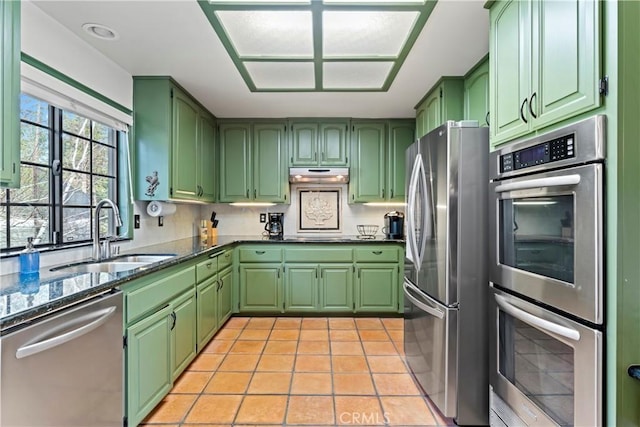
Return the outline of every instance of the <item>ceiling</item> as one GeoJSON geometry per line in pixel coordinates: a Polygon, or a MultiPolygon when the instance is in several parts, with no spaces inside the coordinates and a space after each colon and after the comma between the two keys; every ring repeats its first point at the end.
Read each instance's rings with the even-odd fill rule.
{"type": "Polygon", "coordinates": [[[388,91],[364,92],[251,92],[196,0],[158,1],[67,1],[46,0],[33,2],[42,10],[133,75],[170,75],[216,116],[221,118],[240,117],[337,117],[380,118],[415,117],[414,107],[441,76],[463,75],[488,52],[488,11],[484,9],[482,0],[439,0],[388,91]],[[89,22],[99,23],[114,29],[120,36],[118,40],[107,41],[92,37],[82,30],[82,25],[89,22]]]}

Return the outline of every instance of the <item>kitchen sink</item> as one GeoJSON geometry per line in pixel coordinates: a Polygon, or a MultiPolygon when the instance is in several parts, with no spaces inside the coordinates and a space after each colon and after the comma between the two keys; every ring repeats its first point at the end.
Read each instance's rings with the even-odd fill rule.
{"type": "Polygon", "coordinates": [[[143,267],[172,258],[176,255],[137,255],[125,255],[97,262],[92,260],[84,262],[68,265],[52,268],[51,271],[58,271],[78,273],[101,273],[99,272],[114,273],[128,271],[143,267]]]}

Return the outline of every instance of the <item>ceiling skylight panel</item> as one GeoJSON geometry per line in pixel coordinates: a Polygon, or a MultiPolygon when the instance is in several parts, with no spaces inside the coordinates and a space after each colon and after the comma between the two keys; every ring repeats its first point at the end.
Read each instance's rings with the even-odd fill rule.
{"type": "Polygon", "coordinates": [[[251,62],[247,61],[244,65],[257,89],[279,89],[286,90],[295,89],[299,90],[301,89],[310,90],[315,88],[315,83],[314,64],[311,62],[251,62]]]}
{"type": "Polygon", "coordinates": [[[325,90],[330,89],[340,89],[344,90],[361,89],[367,89],[378,90],[382,88],[392,68],[394,63],[389,61],[383,62],[325,62],[323,65],[323,87],[325,90]]]}
{"type": "Polygon", "coordinates": [[[364,6],[367,5],[377,5],[375,6],[388,5],[396,6],[403,5],[424,5],[426,0],[323,0],[323,4],[351,4],[364,6]]]}
{"type": "Polygon", "coordinates": [[[419,12],[411,11],[323,11],[323,58],[361,57],[386,57],[395,58],[399,56],[419,16],[419,12]]]}
{"type": "Polygon", "coordinates": [[[300,4],[303,5],[307,5],[311,3],[311,0],[209,0],[210,4],[219,4],[246,5],[270,5],[279,4],[296,5],[300,4]]]}
{"type": "Polygon", "coordinates": [[[216,12],[217,16],[235,50],[240,58],[252,57],[271,58],[281,57],[304,58],[313,58],[313,44],[312,13],[308,11],[238,11],[225,10],[216,12]]]}

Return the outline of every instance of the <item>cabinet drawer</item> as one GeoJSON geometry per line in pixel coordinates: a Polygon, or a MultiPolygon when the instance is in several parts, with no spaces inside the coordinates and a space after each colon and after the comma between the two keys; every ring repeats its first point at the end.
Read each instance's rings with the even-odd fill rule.
{"type": "Polygon", "coordinates": [[[229,250],[222,252],[218,257],[218,270],[221,271],[225,268],[232,264],[232,257],[233,251],[229,250]]]}
{"type": "Polygon", "coordinates": [[[285,251],[285,262],[316,262],[320,263],[329,262],[352,262],[353,260],[352,249],[338,248],[305,248],[301,249],[297,248],[287,248],[285,251]]]}
{"type": "Polygon", "coordinates": [[[196,265],[196,279],[198,283],[203,281],[216,274],[218,270],[219,257],[213,257],[201,262],[196,265]]]}
{"type": "Polygon", "coordinates": [[[279,249],[270,249],[266,247],[262,248],[258,247],[259,248],[245,248],[239,249],[239,262],[282,262],[282,250],[278,248],[279,249]]]}
{"type": "Polygon", "coordinates": [[[195,285],[195,274],[193,266],[164,277],[159,278],[145,286],[129,293],[126,296],[126,309],[127,323],[131,323],[144,314],[151,311],[165,303],[175,296],[187,290],[195,285]]]}
{"type": "Polygon", "coordinates": [[[357,262],[395,262],[399,261],[399,252],[397,248],[388,248],[373,247],[369,248],[361,248],[355,249],[355,257],[357,262]]]}

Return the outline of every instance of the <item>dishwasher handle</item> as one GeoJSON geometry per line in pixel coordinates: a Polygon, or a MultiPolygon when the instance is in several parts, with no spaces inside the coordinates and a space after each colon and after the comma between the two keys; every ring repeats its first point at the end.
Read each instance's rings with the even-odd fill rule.
{"type": "Polygon", "coordinates": [[[98,317],[98,318],[85,325],[73,330],[42,341],[20,347],[16,352],[16,358],[21,359],[50,349],[63,344],[80,337],[92,331],[107,322],[118,307],[112,306],[101,310],[94,312],[88,314],[72,320],[67,323],[70,326],[80,320],[89,320],[98,317]]]}

